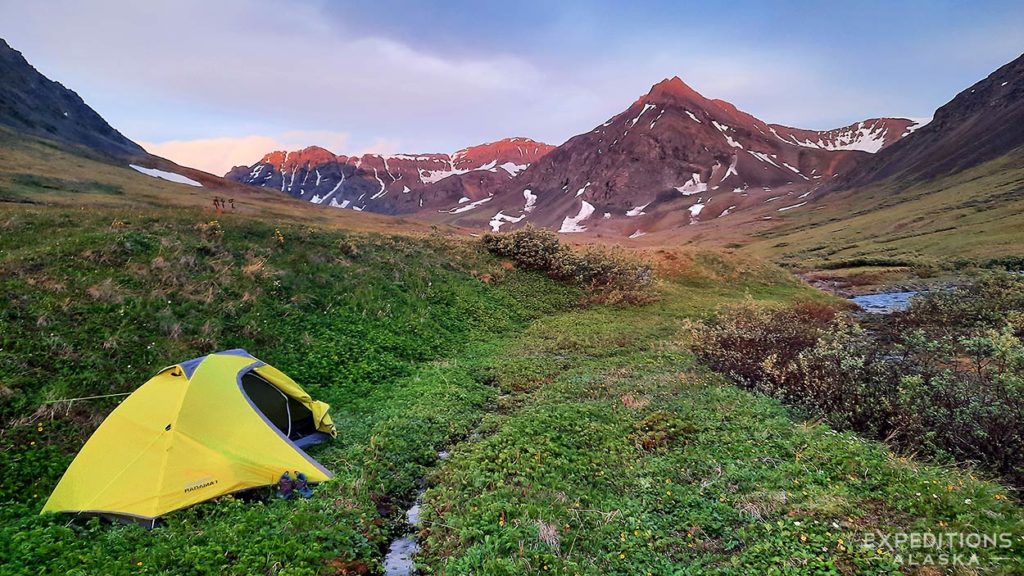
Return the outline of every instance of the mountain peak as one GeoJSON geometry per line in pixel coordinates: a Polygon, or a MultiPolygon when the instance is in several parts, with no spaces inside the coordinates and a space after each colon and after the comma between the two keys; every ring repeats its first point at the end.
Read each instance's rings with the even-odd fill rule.
{"type": "Polygon", "coordinates": [[[674,76],[663,80],[654,85],[643,100],[656,102],[667,101],[702,101],[706,99],[695,90],[688,85],[678,76],[674,76]]]}

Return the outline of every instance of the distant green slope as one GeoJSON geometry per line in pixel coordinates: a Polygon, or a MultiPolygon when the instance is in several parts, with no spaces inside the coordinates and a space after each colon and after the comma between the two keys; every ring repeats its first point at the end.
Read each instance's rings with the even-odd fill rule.
{"type": "Polygon", "coordinates": [[[750,253],[788,263],[814,267],[833,266],[867,260],[882,263],[948,263],[958,261],[982,263],[994,258],[1024,257],[1024,150],[1019,149],[1010,154],[963,172],[907,187],[891,180],[874,186],[824,197],[816,202],[817,207],[808,211],[794,211],[780,218],[784,224],[757,234],[754,241],[744,248],[750,253]]]}
{"type": "MultiPolygon", "coordinates": [[[[154,157],[148,159],[159,168],[176,172],[204,183],[203,187],[188,186],[145,175],[128,167],[128,161],[113,160],[96,154],[87,149],[28,135],[0,126],[0,206],[13,204],[34,205],[42,207],[153,209],[173,208],[191,210],[212,217],[217,216],[212,202],[215,197],[235,200],[235,209],[225,212],[277,222],[303,223],[321,228],[402,233],[431,231],[430,225],[412,220],[344,210],[324,210],[275,191],[238,184],[198,171],[174,165],[168,161],[154,157]]],[[[455,227],[441,226],[444,230],[455,231],[455,227]]]]}

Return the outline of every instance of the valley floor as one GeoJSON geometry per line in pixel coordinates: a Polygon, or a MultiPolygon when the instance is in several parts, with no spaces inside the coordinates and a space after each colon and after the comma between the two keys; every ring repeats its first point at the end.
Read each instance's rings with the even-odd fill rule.
{"type": "Polygon", "coordinates": [[[110,210],[94,213],[29,206],[0,210],[0,289],[10,296],[0,303],[0,403],[3,431],[0,441],[0,574],[357,574],[378,572],[389,539],[406,531],[402,511],[425,484],[418,564],[425,574],[935,574],[932,566],[899,566],[909,549],[880,543],[880,534],[969,532],[1013,534],[1010,549],[978,549],[979,573],[1012,574],[1024,572],[1024,514],[1005,489],[962,470],[926,465],[822,424],[797,421],[776,401],[741,390],[697,365],[688,345],[690,325],[725,303],[752,299],[767,305],[823,297],[767,266],[714,254],[663,254],[657,302],[639,307],[581,306],[578,290],[495,261],[475,243],[437,235],[412,238],[337,232],[226,217],[215,223],[200,212],[110,210]],[[310,452],[337,475],[306,501],[224,499],[169,515],[164,526],[153,530],[36,514],[80,444],[113,404],[43,404],[63,398],[132,390],[160,367],[193,354],[239,346],[282,369],[331,406],[340,439],[310,452]]]}
{"type": "Polygon", "coordinates": [[[990,531],[1015,535],[1014,549],[979,554],[979,564],[997,573],[1017,573],[1024,568],[1021,536],[1024,520],[1018,507],[1007,502],[1005,490],[966,473],[929,466],[891,453],[885,447],[813,422],[794,421],[776,401],[742,391],[696,365],[687,344],[689,320],[711,313],[716,305],[747,298],[772,303],[808,296],[793,286],[746,283],[733,280],[668,282],[660,302],[642,310],[597,308],[570,312],[534,322],[497,363],[501,411],[483,418],[480,439],[456,445],[453,456],[430,476],[423,533],[426,563],[437,573],[458,574],[844,574],[933,573],[929,567],[900,567],[918,551],[870,545],[879,533],[990,531]],[[531,368],[526,378],[516,369],[525,364],[531,368]],[[991,557],[1014,556],[999,562],[991,557]]]}

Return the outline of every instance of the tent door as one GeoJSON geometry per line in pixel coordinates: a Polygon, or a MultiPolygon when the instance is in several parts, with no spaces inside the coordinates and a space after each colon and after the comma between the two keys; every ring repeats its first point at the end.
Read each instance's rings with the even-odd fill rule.
{"type": "Polygon", "coordinates": [[[301,403],[285,394],[272,384],[255,373],[251,371],[242,376],[241,381],[243,391],[255,407],[262,413],[265,418],[291,440],[298,440],[315,432],[316,428],[311,411],[301,403]]]}

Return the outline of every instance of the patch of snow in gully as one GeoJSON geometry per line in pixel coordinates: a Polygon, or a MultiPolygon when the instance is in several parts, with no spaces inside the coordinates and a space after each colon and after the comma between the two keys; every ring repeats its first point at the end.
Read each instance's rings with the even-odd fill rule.
{"type": "Polygon", "coordinates": [[[675,187],[676,190],[685,196],[689,196],[707,191],[707,183],[701,182],[700,175],[699,173],[693,173],[690,180],[680,186],[675,187]]]}
{"type": "Polygon", "coordinates": [[[626,212],[626,217],[635,217],[640,216],[645,214],[644,210],[650,203],[639,206],[633,208],[626,212]]]}
{"type": "Polygon", "coordinates": [[[506,162],[498,167],[508,172],[510,176],[516,176],[520,172],[524,170],[529,167],[529,164],[516,164],[512,162],[506,162]]]}
{"type": "Polygon", "coordinates": [[[657,107],[655,104],[651,104],[647,103],[637,116],[628,124],[628,128],[632,128],[638,121],[642,115],[650,109],[657,107]]]}
{"type": "Polygon", "coordinates": [[[773,161],[769,155],[765,153],[748,150],[749,153],[760,161],[769,163],[777,167],[781,167],[774,161],[773,161]]]}
{"type": "Polygon", "coordinates": [[[176,173],[130,164],[131,168],[139,172],[155,178],[163,179],[172,182],[198,187],[202,187],[201,183],[176,173]]]}
{"type": "Polygon", "coordinates": [[[777,211],[782,212],[801,207],[802,206],[806,204],[808,202],[803,202],[798,204],[784,207],[778,209],[777,211]]]}
{"type": "Polygon", "coordinates": [[[565,217],[559,230],[560,233],[571,233],[584,232],[586,228],[578,224],[587,219],[593,214],[595,210],[594,206],[587,202],[583,201],[579,211],[575,217],[565,217]]]}
{"type": "Polygon", "coordinates": [[[517,223],[525,218],[525,215],[517,217],[514,217],[504,214],[500,211],[488,222],[493,232],[499,232],[502,225],[507,222],[512,223],[517,223]]]}
{"type": "Polygon", "coordinates": [[[457,214],[465,212],[473,209],[483,204],[492,200],[492,197],[489,197],[455,208],[446,211],[451,214],[457,214]]]}
{"type": "Polygon", "coordinates": [[[533,194],[530,189],[524,189],[523,194],[525,199],[524,212],[532,212],[536,204],[537,199],[537,195],[533,194]]]}

